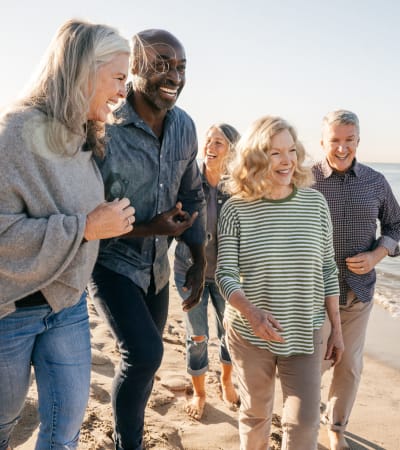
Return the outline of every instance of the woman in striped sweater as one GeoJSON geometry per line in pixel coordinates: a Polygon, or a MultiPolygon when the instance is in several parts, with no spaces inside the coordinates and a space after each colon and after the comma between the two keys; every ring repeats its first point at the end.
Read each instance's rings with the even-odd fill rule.
{"type": "Polygon", "coordinates": [[[320,193],[308,187],[312,179],[310,169],[304,165],[305,151],[292,126],[279,117],[268,116],[257,120],[239,142],[237,157],[231,168],[231,179],[228,186],[231,197],[222,208],[219,224],[219,248],[216,280],[228,304],[225,313],[229,346],[238,379],[241,404],[239,419],[241,450],[267,450],[272,416],[275,373],[278,368],[284,403],[282,422],[283,432],[282,450],[317,450],[319,420],[322,337],[321,328],[327,311],[332,328],[325,357],[335,364],[341,359],[343,345],[338,307],[338,289],[337,270],[334,258],[330,217],[326,202],[320,193]]]}

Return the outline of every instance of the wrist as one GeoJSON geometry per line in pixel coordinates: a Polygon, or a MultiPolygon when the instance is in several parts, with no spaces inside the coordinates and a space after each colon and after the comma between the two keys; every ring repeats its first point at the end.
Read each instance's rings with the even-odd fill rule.
{"type": "Polygon", "coordinates": [[[86,217],[86,221],[84,233],[82,240],[82,244],[91,240],[95,240],[96,238],[97,237],[93,236],[90,230],[92,229],[90,215],[87,215],[86,217]]]}

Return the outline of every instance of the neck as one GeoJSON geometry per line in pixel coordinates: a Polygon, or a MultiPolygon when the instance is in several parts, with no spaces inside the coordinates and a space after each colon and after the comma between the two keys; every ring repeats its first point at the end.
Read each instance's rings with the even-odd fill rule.
{"type": "Polygon", "coordinates": [[[164,120],[168,110],[159,110],[150,105],[146,98],[139,92],[132,93],[127,99],[127,100],[135,110],[136,112],[142,119],[153,131],[159,138],[162,135],[164,120]]]}
{"type": "Polygon", "coordinates": [[[273,187],[266,197],[267,199],[274,200],[279,200],[283,199],[287,197],[292,193],[294,189],[293,185],[288,185],[290,186],[285,186],[273,187]]]}
{"type": "Polygon", "coordinates": [[[205,165],[204,169],[204,173],[208,183],[213,187],[217,186],[221,179],[222,175],[222,169],[220,168],[211,169],[205,165]]]}

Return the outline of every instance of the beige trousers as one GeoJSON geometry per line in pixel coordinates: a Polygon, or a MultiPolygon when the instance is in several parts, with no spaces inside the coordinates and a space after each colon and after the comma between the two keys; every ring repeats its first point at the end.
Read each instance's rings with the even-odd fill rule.
{"type": "MultiPolygon", "coordinates": [[[[331,430],[344,432],[348,423],[351,412],[357,393],[363,367],[363,353],[368,322],[373,305],[373,301],[365,303],[358,300],[354,292],[350,291],[347,297],[347,304],[340,307],[341,323],[345,349],[341,362],[334,369],[329,392],[325,420],[331,430]]],[[[329,333],[329,324],[324,324],[324,343],[329,333]]]]}
{"type": "Polygon", "coordinates": [[[266,350],[253,345],[243,338],[229,326],[227,332],[229,349],[238,381],[241,402],[239,418],[240,450],[268,450],[273,407],[276,368],[278,369],[284,403],[282,421],[283,435],[282,450],[317,450],[318,435],[320,416],[320,387],[321,373],[320,366],[322,347],[322,330],[314,331],[314,354],[285,357],[278,356],[266,350]]]}

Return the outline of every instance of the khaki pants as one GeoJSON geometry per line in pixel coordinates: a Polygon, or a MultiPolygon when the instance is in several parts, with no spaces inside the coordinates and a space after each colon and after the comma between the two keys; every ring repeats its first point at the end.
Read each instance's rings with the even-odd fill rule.
{"type": "MultiPolygon", "coordinates": [[[[340,307],[341,323],[345,349],[342,360],[334,369],[333,375],[329,392],[328,400],[325,419],[331,430],[344,432],[348,423],[352,408],[357,394],[363,366],[363,353],[369,316],[373,305],[373,301],[363,303],[356,298],[354,292],[350,291],[347,297],[347,304],[340,307]]],[[[329,325],[324,326],[324,336],[329,334],[329,325]]]]}
{"type": "Polygon", "coordinates": [[[282,450],[316,450],[317,446],[320,415],[320,387],[321,373],[320,366],[322,347],[322,330],[314,331],[314,342],[315,350],[313,355],[299,355],[288,357],[282,357],[253,345],[241,337],[232,327],[228,327],[228,345],[238,380],[241,403],[239,418],[240,450],[267,450],[268,446],[273,407],[276,368],[278,368],[283,395],[284,404],[282,422],[283,433],[282,450]]]}

